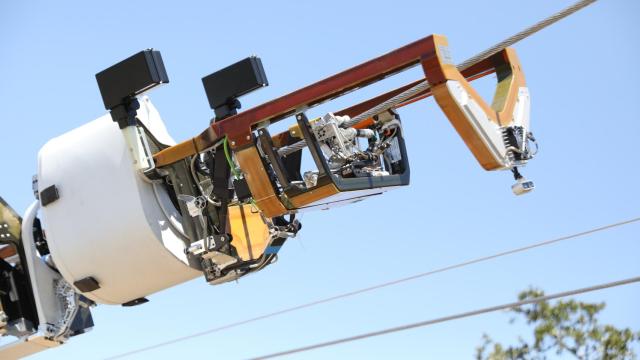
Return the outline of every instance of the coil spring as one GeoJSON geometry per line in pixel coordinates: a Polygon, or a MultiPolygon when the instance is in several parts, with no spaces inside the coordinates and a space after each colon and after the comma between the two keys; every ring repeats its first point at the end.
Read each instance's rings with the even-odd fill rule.
{"type": "Polygon", "coordinates": [[[503,141],[504,144],[507,150],[506,152],[506,156],[509,163],[510,164],[514,164],[516,160],[515,155],[512,149],[512,148],[516,147],[517,149],[517,144],[513,144],[512,137],[510,132],[510,128],[504,127],[502,128],[501,129],[501,133],[503,141]]]}

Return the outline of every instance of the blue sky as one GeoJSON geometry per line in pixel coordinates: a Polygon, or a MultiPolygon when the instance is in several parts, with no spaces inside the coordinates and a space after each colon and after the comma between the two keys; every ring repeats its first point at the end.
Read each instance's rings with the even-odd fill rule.
{"type": "MultiPolygon", "coordinates": [[[[412,169],[412,185],[357,204],[304,215],[301,236],[285,244],[277,264],[234,283],[213,287],[198,279],[150,296],[150,303],[132,308],[101,306],[93,310],[96,326],[92,332],[72,339],[68,344],[33,357],[37,359],[103,358],[159,342],[324,297],[534,242],[638,216],[640,195],[637,147],[640,124],[637,108],[640,73],[634,64],[640,55],[640,2],[604,0],[516,45],[532,95],[532,128],[542,147],[539,155],[523,172],[537,183],[535,193],[520,197],[511,195],[509,173],[484,173],[431,98],[402,109],[412,169]]],[[[572,3],[568,1],[515,1],[504,0],[454,2],[401,0],[390,2],[377,1],[270,2],[56,1],[2,1],[0,7],[0,156],[2,160],[1,195],[19,211],[32,202],[31,177],[35,172],[37,151],[46,141],[105,113],[93,74],[142,49],[152,47],[161,50],[171,83],[149,93],[173,136],[179,142],[202,131],[212,116],[200,80],[203,76],[251,54],[261,56],[271,85],[242,99],[246,109],[435,32],[447,36],[455,62],[462,61],[498,41],[572,3]]],[[[511,301],[519,291],[533,284],[550,293],[640,275],[638,224],[446,273],[146,352],[130,358],[149,359],[204,356],[210,358],[239,359],[358,333],[511,301]]],[[[529,331],[521,322],[511,325],[507,313],[496,313],[291,356],[302,359],[351,358],[471,358],[484,332],[507,344],[529,331]]],[[[635,285],[579,296],[580,300],[608,302],[601,321],[640,330],[640,286],[635,285]]],[[[311,112],[314,116],[421,76],[418,68],[397,78],[311,112]]],[[[487,95],[494,78],[477,85],[487,95]]]]}

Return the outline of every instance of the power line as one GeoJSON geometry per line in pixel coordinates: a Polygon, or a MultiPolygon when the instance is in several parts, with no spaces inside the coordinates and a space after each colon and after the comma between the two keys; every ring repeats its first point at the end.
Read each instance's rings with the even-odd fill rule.
{"type": "Polygon", "coordinates": [[[170,345],[198,337],[226,330],[240,326],[300,310],[369,292],[437,274],[507,256],[546,246],[595,233],[626,225],[640,221],[640,217],[636,217],[628,220],[617,222],[576,233],[530,244],[525,246],[482,257],[477,258],[409,276],[344,293],[298,305],[244,320],[227,324],[222,326],[206,330],[134,350],[107,358],[107,360],[120,358],[170,345]]]}
{"type": "Polygon", "coordinates": [[[388,334],[450,321],[517,307],[525,305],[589,292],[640,282],[640,276],[593,286],[539,297],[531,299],[494,306],[443,317],[412,323],[367,333],[357,335],[288,350],[257,357],[251,359],[253,360],[274,358],[336,345],[388,334]]]}
{"type": "MultiPolygon", "coordinates": [[[[461,71],[467,69],[476,64],[505,49],[568,16],[595,2],[597,0],[581,0],[566,8],[546,18],[523,30],[498,43],[465,61],[457,66],[457,69],[461,71]]],[[[351,127],[366,119],[370,118],[387,110],[429,89],[431,84],[426,80],[385,101],[345,122],[344,127],[351,127]]],[[[306,141],[303,140],[291,145],[282,147],[278,151],[278,155],[285,156],[302,149],[306,146],[306,141]]]]}

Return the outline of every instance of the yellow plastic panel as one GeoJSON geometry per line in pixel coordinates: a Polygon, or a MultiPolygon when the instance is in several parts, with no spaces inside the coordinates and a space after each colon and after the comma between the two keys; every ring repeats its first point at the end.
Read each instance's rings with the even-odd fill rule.
{"type": "Polygon", "coordinates": [[[228,216],[231,229],[231,234],[233,237],[232,243],[236,249],[239,256],[245,261],[256,259],[262,255],[268,244],[269,234],[269,230],[261,215],[254,206],[248,205],[233,205],[228,207],[228,216]]]}

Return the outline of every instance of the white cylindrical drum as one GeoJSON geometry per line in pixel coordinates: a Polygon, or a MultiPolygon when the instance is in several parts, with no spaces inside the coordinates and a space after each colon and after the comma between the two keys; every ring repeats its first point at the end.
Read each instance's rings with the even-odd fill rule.
{"type": "MultiPolygon", "coordinates": [[[[179,216],[163,188],[144,181],[136,169],[123,133],[108,114],[87,124],[51,140],[40,151],[38,161],[38,187],[40,192],[53,185],[58,189],[59,199],[42,208],[48,244],[55,266],[70,284],[92,276],[98,283],[99,288],[82,294],[98,303],[115,304],[125,303],[197,277],[202,274],[189,266],[184,250],[185,246],[184,237],[176,229],[176,220],[171,224],[166,216],[179,216]]],[[[148,129],[162,142],[172,142],[157,112],[147,98],[143,98],[138,115],[148,129]]]]}

